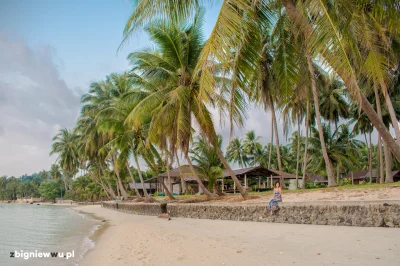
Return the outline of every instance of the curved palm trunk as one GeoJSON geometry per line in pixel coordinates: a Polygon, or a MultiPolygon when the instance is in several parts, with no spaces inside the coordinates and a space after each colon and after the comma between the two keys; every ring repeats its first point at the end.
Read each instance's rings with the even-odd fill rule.
{"type": "Polygon", "coordinates": [[[181,183],[181,190],[182,194],[185,194],[187,190],[186,183],[183,176],[182,175],[181,170],[180,166],[181,167],[179,159],[177,152],[175,154],[177,161],[179,171],[180,175],[181,183]]]}
{"type": "Polygon", "coordinates": [[[188,155],[188,153],[185,153],[185,157],[194,176],[196,180],[196,181],[201,189],[207,196],[207,197],[212,198],[218,198],[218,195],[212,193],[205,187],[203,183],[199,177],[196,172],[188,155]]]}
{"type": "Polygon", "coordinates": [[[387,88],[385,86],[384,91],[384,96],[386,104],[388,108],[389,113],[391,118],[392,124],[394,128],[396,139],[397,143],[400,144],[400,130],[398,122],[393,105],[388,92],[387,88]]]}
{"type": "MultiPolygon", "coordinates": [[[[115,198],[116,200],[117,196],[112,188],[111,184],[109,183],[107,179],[105,179],[106,185],[108,186],[104,186],[108,188],[108,190],[114,200],[115,198]]],[[[100,166],[100,169],[103,175],[104,177],[105,175],[103,167],[100,166]]],[[[101,177],[100,178],[101,180],[101,177]]]]}
{"type": "Polygon", "coordinates": [[[95,182],[100,185],[101,185],[101,186],[106,194],[107,197],[110,201],[111,197],[110,194],[108,190],[105,186],[102,180],[101,181],[100,171],[98,171],[98,174],[99,180],[97,180],[94,174],[90,174],[95,182]]]}
{"type": "Polygon", "coordinates": [[[118,167],[116,164],[117,164],[117,160],[114,154],[113,158],[114,156],[114,170],[116,174],[118,182],[119,188],[121,192],[122,196],[124,199],[128,199],[128,194],[125,189],[121,181],[121,180],[118,167]]]}
{"type": "Polygon", "coordinates": [[[323,155],[327,170],[328,178],[328,186],[332,187],[333,186],[337,186],[337,185],[334,179],[334,174],[332,164],[330,160],[327,152],[325,140],[324,141],[323,128],[321,122],[321,116],[319,106],[319,93],[316,85],[315,78],[315,74],[311,56],[307,50],[306,54],[308,66],[311,77],[312,93],[313,95],[315,111],[316,115],[316,119],[321,145],[323,155]]]}
{"type": "Polygon", "coordinates": [[[303,172],[302,185],[302,189],[305,189],[306,177],[308,153],[308,142],[309,124],[309,103],[307,100],[306,115],[306,123],[305,134],[306,132],[305,141],[305,146],[303,162],[303,172]]]}
{"type": "Polygon", "coordinates": [[[226,160],[222,153],[222,152],[219,147],[215,147],[216,151],[218,156],[222,162],[226,170],[228,170],[229,173],[236,186],[244,199],[247,199],[248,197],[247,191],[246,190],[241,184],[239,180],[236,176],[234,172],[226,160]]]}
{"type": "Polygon", "coordinates": [[[147,192],[146,187],[145,189],[145,184],[143,179],[140,167],[137,156],[135,153],[134,156],[135,161],[138,171],[139,178],[143,189],[144,194],[146,198],[146,199],[150,201],[151,199],[150,195],[147,192]]]}
{"type": "Polygon", "coordinates": [[[298,115],[298,119],[297,123],[298,129],[298,137],[297,154],[296,171],[296,187],[295,189],[299,188],[298,187],[298,181],[299,169],[300,153],[300,136],[301,138],[300,131],[300,115],[298,115]]]}
{"type": "Polygon", "coordinates": [[[136,182],[132,173],[128,162],[126,162],[126,168],[127,168],[133,184],[135,192],[138,197],[140,197],[140,194],[136,184],[136,182]]]}
{"type": "MultiPolygon", "coordinates": [[[[400,145],[395,141],[393,137],[388,130],[366,97],[361,91],[355,78],[347,78],[343,77],[343,73],[337,73],[342,79],[345,83],[345,85],[349,88],[355,87],[355,89],[359,94],[360,98],[356,100],[360,102],[361,108],[370,120],[373,125],[377,130],[382,138],[398,161],[400,161],[400,145]]],[[[303,34],[306,39],[311,34],[313,30],[309,22],[301,14],[290,0],[283,0],[282,2],[291,20],[296,23],[298,27],[302,30],[303,34]]]]}
{"type": "MultiPolygon", "coordinates": [[[[176,200],[175,199],[167,187],[164,183],[162,178],[160,177],[157,178],[157,179],[159,183],[160,183],[169,199],[174,200],[176,200]]],[[[144,156],[145,157],[143,157],[147,164],[157,176],[159,173],[155,166],[144,156]]]]}

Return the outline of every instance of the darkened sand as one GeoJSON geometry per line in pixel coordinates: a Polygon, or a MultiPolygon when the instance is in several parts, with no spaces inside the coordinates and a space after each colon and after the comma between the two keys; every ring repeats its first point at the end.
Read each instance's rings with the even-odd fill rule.
{"type": "Polygon", "coordinates": [[[123,213],[97,206],[81,206],[74,209],[92,214],[99,218],[107,220],[101,234],[95,240],[97,245],[86,254],[80,265],[84,266],[89,265],[198,265],[302,265],[306,266],[315,265],[369,265],[396,266],[400,265],[400,229],[386,228],[370,228],[306,225],[261,223],[232,221],[187,219],[183,218],[161,219],[156,217],[135,215],[123,213]]]}

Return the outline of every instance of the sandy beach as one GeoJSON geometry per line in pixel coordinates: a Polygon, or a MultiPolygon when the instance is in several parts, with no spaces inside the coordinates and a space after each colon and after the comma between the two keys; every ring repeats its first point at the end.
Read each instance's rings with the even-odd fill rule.
{"type": "Polygon", "coordinates": [[[99,206],[80,206],[73,209],[83,212],[93,214],[98,218],[106,220],[105,224],[93,238],[97,245],[86,254],[80,265],[188,265],[329,265],[383,265],[387,266],[400,264],[400,230],[389,228],[369,228],[266,223],[174,218],[170,220],[149,216],[142,216],[123,213],[103,208],[99,206]]]}

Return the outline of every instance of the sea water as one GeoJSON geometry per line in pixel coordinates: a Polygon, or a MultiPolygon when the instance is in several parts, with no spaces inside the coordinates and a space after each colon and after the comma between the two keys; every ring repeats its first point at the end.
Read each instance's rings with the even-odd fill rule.
{"type": "Polygon", "coordinates": [[[0,265],[30,265],[28,266],[78,265],[83,256],[95,243],[89,238],[100,226],[101,222],[85,214],[79,213],[71,209],[70,207],[32,204],[0,204],[0,265]],[[57,257],[53,257],[57,251],[57,257]]]}

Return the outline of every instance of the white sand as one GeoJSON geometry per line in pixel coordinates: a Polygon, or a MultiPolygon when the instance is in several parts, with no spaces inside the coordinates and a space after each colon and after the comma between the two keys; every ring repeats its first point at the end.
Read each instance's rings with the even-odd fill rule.
{"type": "Polygon", "coordinates": [[[400,265],[400,229],[384,228],[339,227],[325,226],[280,224],[249,222],[185,219],[181,218],[174,218],[170,221],[156,217],[127,214],[95,206],[81,206],[74,209],[93,214],[106,220],[105,229],[96,240],[96,246],[86,254],[80,265],[84,266],[99,265],[197,265],[293,265],[382,265],[400,265]]]}

